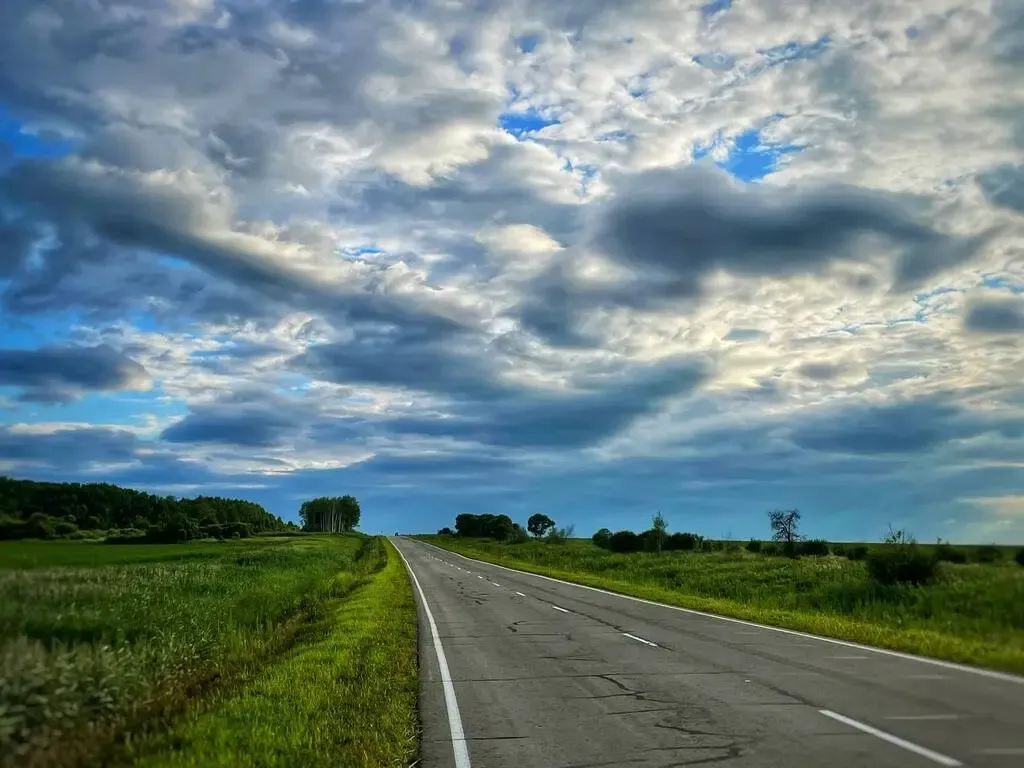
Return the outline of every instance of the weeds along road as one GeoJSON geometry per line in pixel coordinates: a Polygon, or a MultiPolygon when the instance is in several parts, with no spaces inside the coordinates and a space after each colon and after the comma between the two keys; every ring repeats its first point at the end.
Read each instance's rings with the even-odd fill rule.
{"type": "Polygon", "coordinates": [[[716,763],[733,766],[869,766],[873,768],[941,765],[1005,768],[1024,766],[1024,678],[925,661],[649,604],[479,562],[409,539],[393,539],[418,582],[421,669],[422,765],[426,768],[590,768],[618,766],[652,768],[716,763]]]}

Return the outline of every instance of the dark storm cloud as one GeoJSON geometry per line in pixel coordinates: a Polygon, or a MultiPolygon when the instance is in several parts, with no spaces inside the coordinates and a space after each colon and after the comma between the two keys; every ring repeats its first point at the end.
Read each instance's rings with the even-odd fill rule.
{"type": "Polygon", "coordinates": [[[752,276],[786,276],[816,271],[833,261],[862,259],[861,244],[866,236],[877,236],[900,250],[895,276],[900,284],[916,280],[970,255],[973,244],[938,233],[915,212],[911,201],[894,195],[848,186],[835,186],[801,192],[789,188],[743,187],[728,181],[723,173],[694,165],[682,169],[649,171],[629,180],[600,214],[593,243],[622,264],[652,271],[669,280],[681,295],[699,293],[701,279],[715,268],[752,276]]]}
{"type": "Polygon", "coordinates": [[[987,201],[993,205],[1024,213],[1024,166],[1002,165],[978,175],[978,182],[987,201]]]}
{"type": "Polygon", "coordinates": [[[808,418],[792,430],[791,439],[794,444],[808,450],[830,453],[865,454],[903,454],[926,453],[952,441],[976,437],[988,433],[998,433],[1005,437],[1018,437],[1024,427],[1024,421],[994,418],[969,412],[940,399],[924,399],[886,405],[856,407],[808,418]]]}
{"type": "Polygon", "coordinates": [[[965,329],[972,332],[1010,333],[1024,331],[1024,296],[1014,298],[977,300],[971,302],[968,306],[964,321],[965,329]]]}
{"type": "Polygon", "coordinates": [[[838,364],[807,362],[798,367],[798,371],[802,376],[813,381],[823,382],[831,380],[838,376],[843,370],[843,366],[838,364]]]}
{"type": "Polygon", "coordinates": [[[467,335],[443,333],[443,329],[408,325],[382,333],[366,332],[352,342],[319,345],[296,357],[290,363],[294,369],[321,379],[343,384],[369,384],[408,388],[458,398],[487,399],[512,393],[511,389],[501,384],[497,378],[503,364],[485,345],[467,335]]]}
{"type": "Polygon", "coordinates": [[[706,370],[697,362],[677,362],[655,366],[631,366],[615,379],[584,391],[566,392],[544,392],[522,389],[514,396],[504,396],[490,402],[456,405],[453,416],[442,418],[406,418],[391,420],[387,426],[395,431],[435,437],[449,437],[504,447],[581,448],[595,445],[623,431],[640,417],[655,413],[670,398],[691,393],[706,380],[706,370]]]}
{"type": "Polygon", "coordinates": [[[49,402],[66,401],[85,391],[110,391],[129,388],[147,379],[145,368],[106,345],[91,347],[48,347],[31,350],[17,349],[0,349],[0,384],[22,389],[22,399],[49,402]]]}
{"type": "Polygon", "coordinates": [[[27,469],[37,465],[46,467],[58,474],[66,470],[84,470],[94,464],[129,462],[134,459],[138,443],[136,436],[128,431],[106,428],[75,428],[46,433],[17,431],[5,426],[0,426],[0,460],[13,463],[17,470],[27,469]]]}
{"type": "Polygon", "coordinates": [[[188,415],[164,430],[160,436],[163,441],[171,443],[214,444],[249,447],[272,447],[293,439],[306,427],[313,417],[314,412],[308,403],[286,399],[268,392],[246,391],[223,396],[213,403],[194,406],[188,415]]]}

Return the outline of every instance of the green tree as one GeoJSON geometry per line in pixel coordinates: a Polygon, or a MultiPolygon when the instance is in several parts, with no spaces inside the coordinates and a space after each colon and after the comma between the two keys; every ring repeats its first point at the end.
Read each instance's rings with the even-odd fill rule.
{"type": "Polygon", "coordinates": [[[603,549],[609,549],[612,536],[612,532],[607,528],[600,528],[592,537],[592,541],[594,545],[603,549]]]}
{"type": "Polygon", "coordinates": [[[660,511],[652,517],[652,532],[657,552],[661,552],[665,541],[667,529],[667,522],[660,511]]]}
{"type": "Polygon", "coordinates": [[[534,537],[539,538],[543,537],[549,530],[555,528],[556,522],[546,515],[539,513],[531,515],[527,522],[527,529],[534,537]]]}

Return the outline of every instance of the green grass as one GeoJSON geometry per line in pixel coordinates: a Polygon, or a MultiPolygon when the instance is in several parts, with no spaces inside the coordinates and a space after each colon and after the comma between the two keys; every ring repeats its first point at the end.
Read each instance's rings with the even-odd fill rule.
{"type": "MultiPolygon", "coordinates": [[[[97,764],[146,745],[196,705],[231,691],[289,651],[332,636],[342,598],[363,585],[380,559],[381,540],[355,535],[210,542],[181,545],[107,545],[85,542],[21,542],[0,546],[0,766],[97,764]]],[[[368,626],[381,617],[361,605],[368,626]]],[[[408,609],[404,619],[415,622],[415,611],[408,609]]]]}
{"type": "Polygon", "coordinates": [[[537,542],[511,545],[491,541],[422,536],[425,541],[477,559],[670,604],[928,656],[1024,673],[1024,569],[1009,560],[992,565],[940,563],[938,581],[928,586],[880,586],[869,578],[864,563],[836,557],[789,559],[740,552],[612,554],[594,546],[587,540],[572,540],[562,545],[537,542]]]}
{"type": "Polygon", "coordinates": [[[398,555],[379,538],[375,557],[354,576],[361,584],[322,621],[322,635],[293,649],[210,710],[194,713],[160,740],[161,751],[135,763],[142,766],[268,766],[291,765],[363,768],[410,765],[417,751],[416,706],[418,691],[416,661],[416,614],[411,585],[398,555]]]}

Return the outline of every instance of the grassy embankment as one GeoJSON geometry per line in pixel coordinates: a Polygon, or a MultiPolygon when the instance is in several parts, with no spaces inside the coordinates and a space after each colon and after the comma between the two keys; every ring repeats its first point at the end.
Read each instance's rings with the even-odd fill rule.
{"type": "Polygon", "coordinates": [[[383,539],[351,535],[165,545],[118,546],[81,542],[24,542],[0,544],[0,765],[25,767],[108,764],[261,766],[279,764],[370,766],[406,766],[416,753],[416,617],[411,588],[398,556],[383,539]]]}
{"type": "Polygon", "coordinates": [[[869,577],[864,563],[833,556],[789,559],[740,551],[704,553],[690,552],[613,554],[585,540],[571,540],[563,544],[532,542],[517,544],[451,537],[422,536],[425,541],[473,558],[678,606],[924,655],[1024,673],[1024,569],[1007,558],[1000,563],[959,565],[940,563],[937,581],[927,586],[877,584],[869,577]]]}

